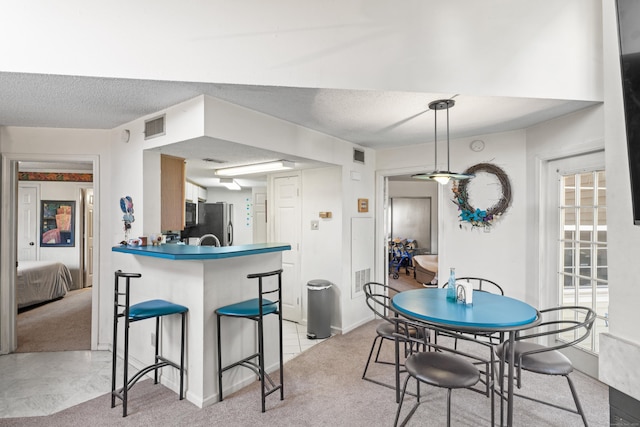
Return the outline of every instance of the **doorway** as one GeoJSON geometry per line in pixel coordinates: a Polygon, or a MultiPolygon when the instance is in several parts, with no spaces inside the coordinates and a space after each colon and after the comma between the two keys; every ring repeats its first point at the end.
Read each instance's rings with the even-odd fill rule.
{"type": "Polygon", "coordinates": [[[34,261],[38,259],[37,230],[38,212],[37,212],[39,197],[39,186],[35,185],[20,185],[18,189],[18,240],[17,238],[18,261],[34,261]]]}
{"type": "Polygon", "coordinates": [[[282,291],[283,319],[299,323],[302,319],[301,299],[302,291],[300,284],[300,250],[301,230],[299,225],[301,221],[300,188],[300,175],[293,176],[278,176],[273,179],[274,193],[273,233],[272,241],[287,242],[291,245],[291,250],[282,252],[282,264],[284,272],[283,276],[282,291]]]}
{"type": "MultiPolygon", "coordinates": [[[[428,254],[437,255],[440,237],[439,218],[441,190],[439,185],[435,182],[412,179],[410,174],[424,172],[420,170],[410,171],[403,170],[402,172],[390,171],[378,172],[377,181],[377,196],[381,202],[376,206],[378,218],[384,218],[384,221],[379,221],[376,226],[376,260],[380,260],[376,265],[376,275],[389,284],[393,277],[390,273],[390,255],[392,248],[390,244],[393,235],[398,233],[392,233],[392,218],[396,225],[396,231],[399,226],[416,221],[420,221],[420,226],[425,232],[411,231],[411,234],[419,233],[421,238],[411,237],[417,240],[415,254],[428,254]],[[392,217],[393,204],[392,199],[403,206],[417,204],[412,208],[402,209],[392,217]],[[422,211],[421,215],[414,215],[416,209],[422,211]]],[[[421,283],[416,280],[411,273],[407,276],[403,268],[399,277],[405,282],[397,285],[402,288],[413,285],[422,287],[421,283]]],[[[406,230],[400,234],[407,234],[406,230]]],[[[405,238],[409,236],[398,236],[405,238]]]]}
{"type": "Polygon", "coordinates": [[[83,243],[81,257],[81,267],[80,269],[83,280],[83,288],[93,287],[93,268],[94,246],[94,230],[93,226],[94,208],[94,192],[93,188],[85,188],[81,190],[82,192],[82,215],[81,226],[83,239],[83,243]]]}
{"type": "MultiPolygon", "coordinates": [[[[16,267],[18,258],[18,247],[19,221],[18,210],[19,193],[18,188],[20,163],[25,162],[43,163],[48,166],[65,163],[84,164],[88,167],[87,173],[92,175],[93,181],[90,185],[95,187],[94,200],[98,200],[97,190],[99,182],[98,167],[98,156],[90,155],[82,155],[4,154],[2,158],[2,194],[6,202],[2,207],[1,221],[0,226],[5,236],[14,236],[14,238],[3,239],[0,249],[3,255],[0,265],[0,354],[6,354],[15,351],[17,344],[16,267]]],[[[91,349],[97,349],[97,327],[99,318],[97,299],[91,297],[91,349]]],[[[97,251],[93,251],[91,263],[94,267],[94,274],[97,274],[98,264],[97,251]]],[[[93,229],[97,230],[95,224],[99,223],[96,204],[94,202],[93,229]]],[[[99,238],[98,233],[94,233],[94,245],[99,245],[99,238]]],[[[95,285],[89,292],[93,296],[96,291],[95,285]]],[[[37,239],[32,246],[37,246],[37,239]]],[[[81,190],[75,189],[77,195],[81,190]]],[[[79,277],[83,276],[78,272],[79,277]]],[[[79,196],[73,198],[77,200],[79,196]]],[[[78,251],[78,261],[80,256],[78,251]]]]}

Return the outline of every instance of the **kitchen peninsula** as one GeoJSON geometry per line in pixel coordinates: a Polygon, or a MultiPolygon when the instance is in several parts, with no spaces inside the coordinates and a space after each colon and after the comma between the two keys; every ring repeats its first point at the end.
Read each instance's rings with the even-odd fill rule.
{"type": "MultiPolygon", "coordinates": [[[[221,306],[257,297],[257,281],[247,279],[247,274],[265,272],[282,268],[282,251],[291,250],[290,245],[282,243],[265,243],[248,245],[217,247],[169,244],[157,246],[113,246],[115,268],[127,272],[141,273],[142,277],[131,281],[131,304],[148,299],[164,299],[188,307],[186,364],[187,370],[185,385],[187,399],[201,408],[217,402],[216,341],[215,309],[221,306]]],[[[255,323],[233,319],[227,321],[222,332],[223,360],[238,360],[254,351],[256,343],[255,323]]],[[[155,330],[153,322],[134,323],[130,329],[130,363],[136,368],[148,365],[153,359],[151,340],[155,330]]],[[[175,359],[179,358],[180,336],[180,319],[168,317],[162,329],[162,350],[166,357],[175,359]]],[[[268,372],[278,367],[277,333],[277,317],[265,319],[265,364],[268,372]]],[[[225,383],[225,396],[255,381],[255,375],[248,370],[239,369],[228,376],[229,383],[225,383]]],[[[177,392],[179,381],[177,370],[165,369],[162,373],[161,383],[177,392]]],[[[287,281],[285,271],[282,281],[287,281]]]]}

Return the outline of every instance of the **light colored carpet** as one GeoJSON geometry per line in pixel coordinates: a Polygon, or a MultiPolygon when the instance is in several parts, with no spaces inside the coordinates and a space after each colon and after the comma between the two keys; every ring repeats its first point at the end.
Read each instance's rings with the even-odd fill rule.
{"type": "Polygon", "coordinates": [[[68,292],[63,298],[29,309],[18,314],[17,323],[18,353],[90,350],[91,342],[91,287],[68,292]]]}
{"type": "MultiPolygon", "coordinates": [[[[130,391],[129,415],[122,419],[120,402],[114,409],[110,408],[110,398],[108,394],[49,416],[0,420],[0,425],[41,426],[153,426],[248,426],[253,425],[276,426],[359,426],[368,427],[393,425],[396,407],[394,391],[361,379],[363,369],[375,332],[375,320],[347,334],[335,336],[313,347],[285,364],[285,400],[281,402],[275,394],[267,398],[267,413],[261,413],[259,383],[255,383],[228,397],[222,402],[200,409],[185,400],[179,401],[176,394],[161,385],[153,385],[149,379],[138,384],[130,391]]],[[[482,395],[466,390],[454,390],[452,397],[452,426],[490,426],[490,400],[482,395]]],[[[562,427],[581,426],[582,422],[578,416],[520,399],[515,400],[515,426],[555,426],[562,427]]],[[[591,427],[608,426],[608,388],[604,385],[576,371],[573,376],[591,427]]],[[[422,386],[423,403],[407,425],[414,426],[441,426],[446,424],[446,392],[432,387],[422,386]]],[[[549,397],[558,402],[571,403],[570,393],[565,379],[528,375],[524,379],[525,389],[535,395],[549,397]]],[[[387,381],[393,381],[393,367],[378,364],[371,368],[371,376],[387,381]]],[[[392,361],[392,344],[383,347],[382,357],[392,361]]],[[[408,397],[402,413],[410,409],[413,399],[408,397]]]]}

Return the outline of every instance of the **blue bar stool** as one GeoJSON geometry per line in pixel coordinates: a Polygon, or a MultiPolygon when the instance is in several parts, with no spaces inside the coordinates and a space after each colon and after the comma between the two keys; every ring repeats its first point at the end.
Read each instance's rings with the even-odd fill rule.
{"type": "Polygon", "coordinates": [[[265,412],[265,397],[280,389],[280,400],[284,400],[283,379],[283,348],[282,325],[281,294],[282,281],[281,276],[283,269],[264,273],[250,274],[246,277],[250,279],[258,278],[258,298],[252,299],[221,307],[215,310],[217,317],[218,376],[219,394],[219,401],[223,401],[222,372],[238,366],[243,366],[252,370],[259,378],[261,385],[262,412],[265,412]],[[241,360],[223,367],[222,365],[221,318],[224,316],[249,319],[257,322],[258,328],[258,352],[250,355],[241,360]],[[270,314],[277,314],[279,329],[279,384],[275,384],[271,377],[265,372],[264,365],[263,317],[270,314]],[[277,287],[264,287],[263,282],[264,278],[277,275],[277,287]],[[269,294],[275,294],[270,300],[264,297],[269,294]]]}
{"type": "Polygon", "coordinates": [[[158,370],[165,366],[172,366],[180,371],[180,390],[179,397],[181,401],[184,397],[184,372],[186,321],[187,307],[162,300],[150,300],[135,304],[130,306],[130,278],[141,278],[140,273],[124,273],[119,269],[115,274],[114,301],[113,341],[112,350],[112,377],[111,408],[115,407],[115,399],[120,398],[123,403],[123,417],[127,416],[127,404],[128,390],[141,378],[150,371],[154,370],[154,384],[158,384],[158,370]],[[155,345],[155,356],[154,363],[142,369],[131,378],[128,378],[129,332],[129,325],[134,322],[151,318],[156,318],[155,345]],[[181,348],[180,365],[159,355],[160,318],[171,314],[181,314],[181,348]],[[122,388],[116,389],[116,367],[118,322],[119,318],[124,318],[124,361],[123,384],[122,388]],[[124,292],[119,289],[120,278],[125,278],[125,287],[124,292]]]}

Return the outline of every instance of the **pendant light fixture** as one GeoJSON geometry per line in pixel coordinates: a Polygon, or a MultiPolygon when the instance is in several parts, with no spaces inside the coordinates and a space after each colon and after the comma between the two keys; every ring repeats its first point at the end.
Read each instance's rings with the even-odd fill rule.
{"type": "Polygon", "coordinates": [[[455,105],[455,101],[452,99],[444,99],[442,100],[437,100],[429,103],[429,108],[434,111],[434,124],[435,138],[434,142],[435,152],[435,167],[433,172],[416,174],[411,177],[415,179],[430,180],[434,180],[443,185],[446,185],[451,179],[456,180],[466,180],[475,176],[472,174],[468,174],[452,172],[450,171],[449,128],[449,109],[455,105]],[[447,127],[446,131],[447,143],[447,169],[443,171],[438,170],[438,159],[437,155],[438,151],[437,144],[438,144],[437,121],[437,114],[438,110],[446,110],[446,119],[447,127]]]}

